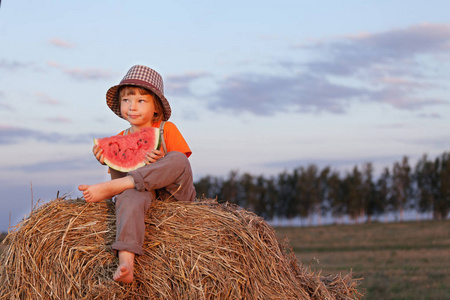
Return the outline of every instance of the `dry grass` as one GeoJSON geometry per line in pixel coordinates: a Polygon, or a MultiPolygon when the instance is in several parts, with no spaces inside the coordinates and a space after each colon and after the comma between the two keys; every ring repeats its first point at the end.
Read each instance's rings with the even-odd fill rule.
{"type": "Polygon", "coordinates": [[[4,242],[8,246],[0,258],[0,299],[227,299],[357,299],[363,297],[357,289],[358,281],[350,276],[331,275],[323,277],[302,265],[296,258],[288,244],[280,244],[273,229],[259,217],[236,206],[222,205],[210,199],[190,203],[159,201],[153,202],[146,218],[146,236],[144,244],[145,254],[136,258],[135,281],[127,286],[110,280],[118,262],[111,248],[115,235],[115,217],[114,204],[110,202],[89,204],[82,200],[56,199],[36,209],[8,235],[4,242]]]}

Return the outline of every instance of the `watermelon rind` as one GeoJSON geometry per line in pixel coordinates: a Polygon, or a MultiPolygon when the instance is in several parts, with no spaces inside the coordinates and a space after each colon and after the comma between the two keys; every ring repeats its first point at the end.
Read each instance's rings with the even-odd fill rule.
{"type": "Polygon", "coordinates": [[[146,165],[145,160],[145,154],[160,147],[161,141],[161,133],[159,128],[150,127],[140,131],[140,132],[130,134],[123,136],[118,135],[99,139],[95,138],[93,143],[103,149],[104,163],[113,169],[122,172],[129,172],[138,168],[146,165]],[[132,163],[130,157],[127,161],[122,163],[114,156],[108,150],[106,145],[100,145],[107,142],[114,143],[122,143],[122,149],[119,146],[119,152],[115,155],[126,155],[127,150],[133,153],[133,159],[139,159],[132,163]],[[142,136],[146,136],[145,140],[149,143],[149,147],[139,148],[138,145],[134,146],[132,142],[142,141],[142,136]],[[132,144],[127,149],[123,144],[127,142],[132,144]],[[149,140],[150,136],[154,139],[149,140]],[[101,146],[106,147],[104,150],[101,146]]]}

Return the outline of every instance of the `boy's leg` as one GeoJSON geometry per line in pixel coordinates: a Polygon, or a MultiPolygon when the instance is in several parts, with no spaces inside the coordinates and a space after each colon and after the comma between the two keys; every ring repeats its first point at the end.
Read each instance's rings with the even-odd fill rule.
{"type": "Polygon", "coordinates": [[[155,198],[155,191],[139,191],[135,189],[128,189],[116,197],[116,241],[112,246],[113,249],[118,250],[123,250],[134,253],[139,255],[143,255],[142,247],[145,235],[145,215],[151,203],[155,198]]]}
{"type": "MultiPolygon", "coordinates": [[[[112,244],[112,248],[119,251],[119,259],[121,252],[127,252],[139,255],[143,254],[142,246],[145,238],[145,215],[151,203],[156,197],[155,190],[159,189],[163,189],[172,195],[176,200],[183,201],[191,201],[195,200],[195,191],[190,163],[185,155],[179,152],[170,152],[166,156],[151,164],[147,165],[129,173],[134,178],[135,188],[131,189],[127,189],[120,194],[116,196],[116,242],[112,244]]],[[[119,277],[122,266],[120,266],[114,277],[119,277]]],[[[127,277],[127,281],[131,278],[127,277]]]]}
{"type": "Polygon", "coordinates": [[[136,189],[140,191],[150,191],[159,189],[163,189],[173,196],[173,198],[179,201],[194,201],[196,196],[193,180],[192,170],[188,158],[181,152],[172,151],[162,158],[155,162],[128,173],[134,178],[134,180],[136,189]]]}
{"type": "Polygon", "coordinates": [[[148,208],[154,198],[154,193],[146,191],[142,192],[132,189],[127,189],[116,197],[116,241],[111,247],[119,252],[119,265],[113,276],[113,280],[125,283],[129,283],[133,281],[134,263],[134,258],[136,254],[141,255],[143,254],[142,246],[144,241],[145,233],[145,215],[148,208]]]}
{"type": "Polygon", "coordinates": [[[151,164],[147,165],[129,173],[133,177],[135,184],[135,189],[128,189],[116,197],[116,242],[111,246],[116,250],[123,250],[142,255],[142,246],[145,235],[145,218],[146,212],[152,202],[155,198],[155,190],[164,188],[168,192],[177,200],[182,201],[190,201],[195,200],[195,189],[193,185],[192,171],[188,160],[186,156],[179,152],[169,152],[166,156],[151,164]]]}

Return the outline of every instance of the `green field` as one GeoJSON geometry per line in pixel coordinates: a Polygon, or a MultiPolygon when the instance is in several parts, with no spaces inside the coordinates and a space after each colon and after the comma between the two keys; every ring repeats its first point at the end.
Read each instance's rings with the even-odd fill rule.
{"type": "Polygon", "coordinates": [[[363,277],[360,287],[365,290],[365,299],[450,299],[450,220],[444,221],[431,221],[392,223],[379,223],[359,225],[340,225],[297,228],[276,228],[277,235],[281,238],[288,237],[297,257],[304,265],[313,267],[316,271],[320,270],[323,276],[330,274],[346,274],[352,271],[355,278],[363,277]]]}

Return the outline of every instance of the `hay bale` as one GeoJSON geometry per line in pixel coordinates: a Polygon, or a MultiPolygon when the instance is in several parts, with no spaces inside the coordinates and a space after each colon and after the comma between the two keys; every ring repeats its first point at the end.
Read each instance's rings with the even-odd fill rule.
{"type": "Polygon", "coordinates": [[[119,261],[111,248],[115,235],[115,210],[113,202],[87,203],[81,199],[56,199],[37,208],[8,235],[4,242],[8,246],[0,258],[0,299],[247,299],[357,299],[363,296],[356,289],[358,281],[352,279],[350,275],[322,277],[305,268],[298,262],[288,244],[280,244],[273,229],[261,218],[252,213],[233,205],[222,205],[211,199],[188,203],[163,201],[154,201],[146,216],[146,233],[144,245],[144,255],[136,257],[135,280],[130,284],[119,284],[111,279],[119,261]]]}

